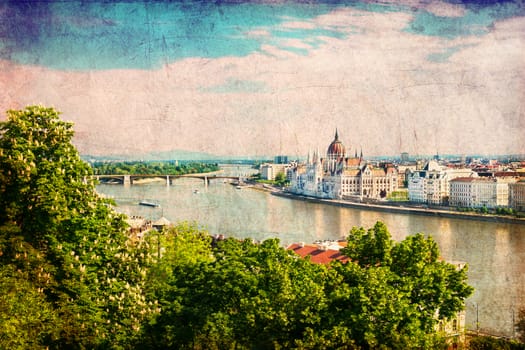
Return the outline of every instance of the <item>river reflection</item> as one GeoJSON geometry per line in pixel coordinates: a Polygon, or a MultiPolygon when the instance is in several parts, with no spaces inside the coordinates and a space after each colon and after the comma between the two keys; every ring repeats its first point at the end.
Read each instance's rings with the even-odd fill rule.
{"type": "Polygon", "coordinates": [[[312,203],[273,196],[268,193],[246,188],[241,189],[219,180],[212,180],[209,186],[205,186],[200,179],[178,179],[170,187],[163,182],[131,186],[111,185],[98,185],[98,191],[116,199],[118,210],[127,214],[144,216],[153,220],[163,216],[173,222],[194,220],[213,234],[219,233],[240,238],[250,237],[259,240],[278,237],[284,247],[294,242],[312,242],[319,239],[338,239],[346,235],[353,226],[371,227],[379,220],[385,223],[396,241],[402,240],[409,234],[421,232],[432,236],[438,244],[444,259],[452,261],[463,261],[469,263],[469,283],[475,288],[475,292],[467,301],[467,315],[466,320],[468,329],[475,330],[478,322],[481,331],[499,335],[510,336],[514,334],[512,324],[518,309],[525,307],[525,225],[489,222],[377,212],[312,203]],[[161,208],[139,207],[138,201],[150,199],[160,202],[161,208]]]}

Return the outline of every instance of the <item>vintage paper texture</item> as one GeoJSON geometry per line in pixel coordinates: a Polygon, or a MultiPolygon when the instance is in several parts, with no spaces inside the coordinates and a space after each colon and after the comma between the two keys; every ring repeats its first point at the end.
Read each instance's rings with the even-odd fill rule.
{"type": "MultiPolygon", "coordinates": [[[[322,155],[337,130],[350,156],[362,149],[365,156],[399,156],[402,151],[415,155],[521,155],[525,154],[525,13],[522,1],[353,1],[183,1],[10,1],[0,3],[0,110],[19,109],[35,103],[60,109],[64,119],[75,122],[75,143],[82,155],[138,159],[208,159],[212,157],[259,157],[283,154],[295,159],[319,149],[322,155]]],[[[523,276],[519,253],[521,227],[496,228],[480,221],[458,226],[447,221],[431,221],[425,226],[430,232],[442,230],[441,246],[457,252],[459,241],[473,257],[472,280],[478,292],[468,304],[467,324],[474,330],[479,310],[479,324],[490,331],[508,336],[513,334],[510,310],[523,304],[522,292],[523,276]]],[[[323,229],[329,235],[329,225],[343,225],[342,213],[316,210],[314,214],[303,206],[275,208],[275,204],[256,220],[245,216],[258,210],[257,203],[247,201],[233,208],[243,215],[222,218],[211,208],[194,207],[199,219],[217,220],[219,229],[236,226],[245,233],[258,230],[269,235],[293,223],[291,233],[323,229]]],[[[185,215],[184,204],[197,202],[189,187],[187,197],[176,195],[179,207],[172,205],[165,215],[185,215]]],[[[374,212],[359,212],[345,219],[355,224],[377,220],[374,212]]],[[[407,229],[422,226],[410,216],[386,222],[407,229]]],[[[345,231],[350,227],[334,227],[334,231],[345,231]]]]}

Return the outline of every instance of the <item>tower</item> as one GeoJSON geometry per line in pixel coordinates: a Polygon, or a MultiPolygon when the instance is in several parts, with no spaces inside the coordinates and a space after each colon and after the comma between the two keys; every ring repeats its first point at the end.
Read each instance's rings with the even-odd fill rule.
{"type": "Polygon", "coordinates": [[[346,155],[346,149],[342,142],[339,139],[338,132],[336,128],[334,139],[328,148],[327,153],[326,167],[326,171],[333,175],[341,171],[340,163],[344,162],[346,155]]]}

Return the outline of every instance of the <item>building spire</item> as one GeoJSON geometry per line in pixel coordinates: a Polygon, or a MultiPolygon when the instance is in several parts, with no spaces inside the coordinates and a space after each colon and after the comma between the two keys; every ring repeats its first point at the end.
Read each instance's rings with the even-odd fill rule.
{"type": "Polygon", "coordinates": [[[336,127],[335,134],[335,141],[338,141],[338,131],[336,127]]]}
{"type": "Polygon", "coordinates": [[[361,145],[360,158],[361,159],[363,159],[363,154],[362,147],[361,145]]]}

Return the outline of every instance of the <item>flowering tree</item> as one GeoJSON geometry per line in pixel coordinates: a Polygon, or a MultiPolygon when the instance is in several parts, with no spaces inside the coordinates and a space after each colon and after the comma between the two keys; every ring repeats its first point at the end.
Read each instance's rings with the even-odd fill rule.
{"type": "MultiPolygon", "coordinates": [[[[31,106],[21,110],[7,111],[7,121],[0,123],[0,259],[2,264],[12,266],[11,272],[24,280],[21,287],[32,290],[31,299],[39,295],[39,303],[51,307],[54,332],[40,339],[40,344],[62,347],[109,347],[128,342],[140,327],[141,320],[156,309],[151,305],[147,305],[142,294],[149,255],[143,247],[131,244],[127,237],[124,217],[114,212],[109,202],[98,195],[90,177],[91,169],[80,157],[72,142],[73,133],[72,124],[61,120],[56,110],[39,106],[31,106]]],[[[0,284],[4,289],[7,284],[0,284]]]]}

